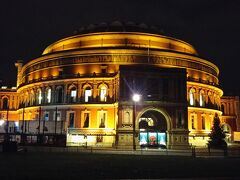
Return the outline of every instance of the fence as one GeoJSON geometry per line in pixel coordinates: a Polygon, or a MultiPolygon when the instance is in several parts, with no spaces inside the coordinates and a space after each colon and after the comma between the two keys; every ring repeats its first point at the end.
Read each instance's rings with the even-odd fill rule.
{"type": "Polygon", "coordinates": [[[57,146],[64,147],[66,146],[66,135],[60,134],[30,134],[12,133],[4,134],[6,133],[0,133],[0,143],[5,142],[3,141],[17,142],[21,147],[21,145],[36,146],[54,146],[59,147],[57,146]],[[7,136],[7,140],[6,138],[7,136]]]}
{"type": "MultiPolygon", "coordinates": [[[[96,153],[119,154],[124,154],[147,155],[172,155],[181,156],[204,157],[240,157],[240,144],[231,145],[226,149],[214,149],[212,148],[191,146],[185,147],[179,147],[179,148],[175,146],[175,149],[169,149],[161,147],[146,147],[142,148],[138,146],[136,151],[132,150],[132,146],[122,146],[120,147],[116,145],[112,145],[112,147],[94,146],[90,146],[86,143],[76,146],[72,147],[70,146],[66,146],[66,135],[46,134],[9,134],[9,140],[11,141],[18,142],[18,149],[26,149],[31,152],[73,152],[92,153],[96,153]]],[[[0,143],[4,141],[5,134],[0,134],[0,143]]],[[[2,148],[0,147],[0,153],[2,148]]]]}
{"type": "Polygon", "coordinates": [[[136,150],[128,149],[109,148],[99,147],[86,146],[66,147],[41,146],[19,146],[19,151],[36,152],[58,153],[85,153],[106,154],[119,154],[140,155],[147,155],[168,156],[184,156],[196,158],[214,158],[221,157],[219,158],[226,157],[240,157],[240,147],[229,147],[227,151],[227,152],[221,149],[210,149],[210,150],[206,147],[207,148],[197,147],[191,147],[193,148],[179,150],[175,149],[158,149],[144,148],[140,148],[136,150]]]}

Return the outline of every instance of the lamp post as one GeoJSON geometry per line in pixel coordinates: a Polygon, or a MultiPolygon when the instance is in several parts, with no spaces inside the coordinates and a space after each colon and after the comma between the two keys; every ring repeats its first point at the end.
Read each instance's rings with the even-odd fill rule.
{"type": "Polygon", "coordinates": [[[135,132],[136,126],[135,122],[136,124],[136,103],[140,101],[140,95],[138,94],[133,94],[132,99],[134,103],[133,116],[133,148],[134,152],[136,149],[135,134],[136,136],[135,132]]]}
{"type": "Polygon", "coordinates": [[[6,141],[9,142],[9,122],[8,118],[9,114],[9,101],[7,107],[7,111],[6,124],[7,122],[6,127],[6,141]]]}
{"type": "Polygon", "coordinates": [[[24,103],[22,110],[22,128],[21,137],[21,141],[24,145],[25,141],[24,130],[25,122],[24,117],[25,109],[25,105],[24,103]]]}
{"type": "Polygon", "coordinates": [[[38,117],[38,134],[40,137],[40,132],[41,118],[41,107],[40,105],[38,112],[39,110],[38,117]]]}
{"type": "Polygon", "coordinates": [[[42,139],[40,134],[41,124],[41,110],[42,112],[41,107],[40,105],[39,110],[37,110],[38,112],[38,133],[37,140],[40,145],[42,141],[42,139]]]}

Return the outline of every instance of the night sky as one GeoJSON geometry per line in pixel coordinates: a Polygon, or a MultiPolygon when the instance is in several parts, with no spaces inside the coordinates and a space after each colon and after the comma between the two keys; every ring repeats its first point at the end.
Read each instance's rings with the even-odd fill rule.
{"type": "Polygon", "coordinates": [[[240,95],[239,65],[240,59],[237,54],[240,52],[240,1],[236,0],[167,0],[163,1],[159,0],[128,0],[114,1],[102,0],[73,1],[69,0],[64,2],[54,0],[42,1],[36,1],[32,0],[26,1],[22,0],[10,1],[1,2],[0,9],[0,14],[1,24],[0,31],[1,39],[0,58],[1,62],[0,69],[0,78],[4,82],[1,84],[15,85],[16,70],[14,64],[15,60],[23,60],[25,63],[32,59],[39,57],[44,49],[50,44],[64,37],[73,35],[73,32],[81,27],[92,23],[111,22],[117,20],[125,22],[132,21],[139,23],[143,22],[149,25],[153,25],[163,30],[163,33],[185,41],[193,45],[197,50],[200,56],[212,62],[218,66],[220,70],[220,83],[227,95],[232,92],[240,95]]]}

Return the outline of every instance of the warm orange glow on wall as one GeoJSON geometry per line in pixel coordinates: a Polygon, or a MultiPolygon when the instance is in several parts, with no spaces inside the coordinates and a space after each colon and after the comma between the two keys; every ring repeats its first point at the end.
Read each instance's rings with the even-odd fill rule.
{"type": "Polygon", "coordinates": [[[92,65],[90,64],[86,65],[78,65],[72,66],[72,70],[73,74],[79,74],[77,73],[84,74],[93,74],[94,72],[97,73],[101,73],[101,65],[93,64],[92,65]]]}
{"type": "Polygon", "coordinates": [[[55,43],[49,46],[44,50],[43,54],[59,51],[74,49],[80,48],[99,47],[120,47],[125,46],[136,47],[147,48],[166,49],[170,49],[178,51],[197,55],[196,50],[189,44],[183,41],[176,39],[160,35],[145,33],[117,32],[119,33],[109,32],[103,33],[91,33],[84,35],[79,35],[66,38],[55,43]]]}
{"type": "MultiPolygon", "coordinates": [[[[188,129],[185,127],[179,127],[179,131],[186,131],[180,136],[178,133],[173,136],[169,134],[169,138],[175,142],[188,139],[188,130],[189,128],[191,136],[205,136],[210,130],[212,126],[212,121],[215,113],[221,114],[219,106],[221,97],[223,92],[218,86],[218,78],[219,70],[217,66],[207,60],[198,57],[195,49],[189,44],[183,41],[173,38],[155,34],[132,32],[106,32],[101,33],[91,33],[69,37],[56,42],[46,48],[43,53],[45,55],[32,60],[25,64],[19,72],[18,77],[25,83],[19,82],[20,86],[16,90],[19,95],[20,102],[26,104],[24,116],[24,120],[33,120],[37,117],[35,112],[39,109],[40,103],[44,112],[48,112],[49,119],[53,119],[56,105],[60,112],[60,116],[64,119],[64,128],[67,132],[68,136],[84,136],[85,140],[90,137],[93,146],[101,144],[97,138],[110,132],[112,140],[108,144],[114,144],[114,135],[119,127],[125,142],[129,142],[129,135],[130,129],[134,126],[122,123],[124,116],[119,115],[122,109],[132,107],[131,102],[121,102],[119,96],[120,92],[119,87],[121,82],[119,68],[122,65],[134,66],[135,65],[151,66],[163,68],[182,68],[187,70],[187,93],[192,87],[194,90],[194,101],[188,109],[188,119],[186,120],[187,112],[184,104],[184,116],[182,125],[188,121],[188,129]],[[99,127],[99,120],[102,115],[107,116],[106,121],[106,127],[99,127]],[[101,83],[107,86],[106,91],[104,91],[104,101],[101,101],[100,90],[101,83]],[[84,112],[88,112],[90,116],[89,127],[83,127],[86,116],[84,116],[84,112]],[[46,96],[48,87],[51,88],[53,102],[49,102],[46,96]],[[43,102],[36,104],[32,103],[38,99],[36,98],[39,94],[41,88],[43,102]],[[195,118],[195,127],[192,127],[191,120],[193,114],[195,118]],[[205,117],[206,121],[203,129],[201,116],[205,117]],[[85,90],[86,85],[89,85],[90,89],[85,90]],[[205,97],[203,105],[202,93],[205,97]],[[121,106],[119,109],[114,107],[119,105],[121,106]],[[117,73],[111,75],[106,73],[117,73]],[[89,96],[86,92],[91,92],[89,96]],[[33,93],[35,98],[31,98],[33,93]],[[90,100],[85,100],[88,96],[90,100]],[[71,126],[68,125],[71,120],[71,126]]],[[[17,110],[15,116],[11,111],[11,119],[16,118],[22,120],[23,114],[21,107],[17,110]]],[[[178,110],[174,109],[173,111],[169,110],[169,117],[176,117],[173,113],[178,110]]],[[[177,127],[176,123],[173,118],[172,127],[177,127]]],[[[185,98],[189,101],[189,93],[185,98]]],[[[144,106],[150,106],[147,101],[144,106]]],[[[174,94],[175,90],[172,91],[170,95],[174,94]]],[[[180,85],[176,85],[178,89],[180,85]]],[[[162,100],[160,100],[159,108],[162,100]]]]}
{"type": "Polygon", "coordinates": [[[46,77],[50,76],[49,75],[49,70],[43,70],[41,73],[43,78],[46,77]]]}
{"type": "Polygon", "coordinates": [[[50,69],[50,74],[55,77],[56,76],[60,75],[59,74],[59,68],[58,67],[50,69]]]}

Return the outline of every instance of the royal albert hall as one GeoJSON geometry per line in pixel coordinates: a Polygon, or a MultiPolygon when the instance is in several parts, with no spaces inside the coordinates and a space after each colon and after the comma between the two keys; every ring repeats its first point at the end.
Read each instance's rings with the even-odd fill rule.
{"type": "Polygon", "coordinates": [[[17,68],[17,88],[8,92],[10,99],[6,102],[2,102],[2,106],[10,103],[11,107],[8,113],[9,121],[18,120],[16,131],[34,136],[34,134],[42,134],[52,136],[60,134],[65,136],[67,146],[80,146],[85,145],[94,147],[138,148],[143,147],[186,148],[192,144],[206,144],[211,129],[214,116],[222,116],[220,99],[224,92],[219,87],[219,68],[209,61],[201,58],[193,46],[181,40],[163,35],[156,28],[130,22],[126,23],[116,21],[109,24],[103,23],[84,27],[75,32],[75,35],[62,39],[49,45],[43,52],[41,56],[26,63],[19,61],[15,64],[17,68]]]}

